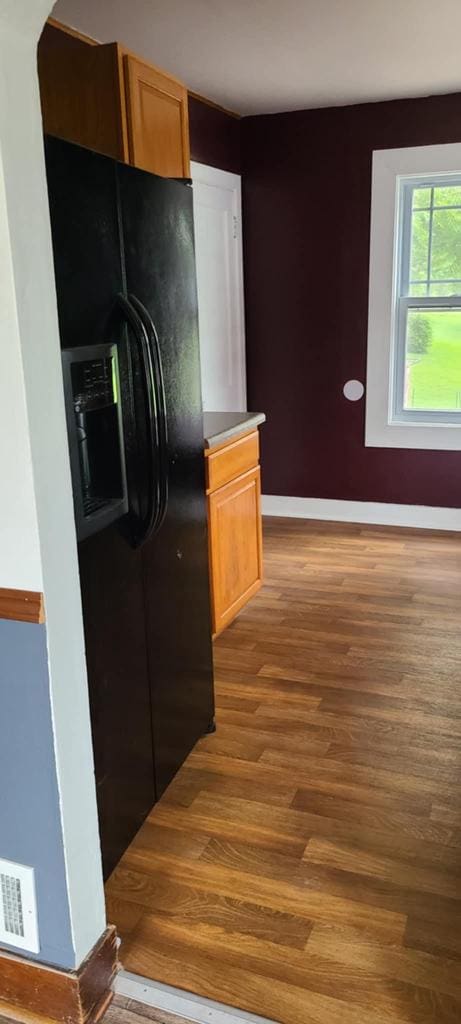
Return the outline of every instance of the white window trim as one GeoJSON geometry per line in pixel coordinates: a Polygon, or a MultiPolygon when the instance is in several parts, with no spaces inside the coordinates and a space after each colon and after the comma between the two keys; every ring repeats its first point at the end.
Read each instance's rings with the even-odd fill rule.
{"type": "Polygon", "coordinates": [[[373,155],[369,294],[366,418],[365,443],[367,447],[406,448],[444,450],[461,450],[461,423],[442,421],[436,422],[392,421],[392,407],[394,372],[394,314],[399,260],[398,255],[399,178],[409,176],[420,177],[461,173],[461,143],[434,146],[375,151],[373,155]]]}

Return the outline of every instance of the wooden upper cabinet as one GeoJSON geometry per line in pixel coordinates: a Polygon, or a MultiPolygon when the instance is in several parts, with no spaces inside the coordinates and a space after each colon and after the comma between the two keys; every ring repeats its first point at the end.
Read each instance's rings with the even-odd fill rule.
{"type": "Polygon", "coordinates": [[[38,64],[44,131],[163,176],[189,177],[188,91],[179,81],[133,55],[118,43],[98,44],[58,24],[49,21],[45,26],[38,47],[38,64]]]}
{"type": "Polygon", "coordinates": [[[190,173],[188,115],[188,99],[187,90],[180,82],[127,53],[124,58],[130,162],[136,166],[167,177],[188,177],[190,173]]]}
{"type": "Polygon", "coordinates": [[[123,65],[117,44],[93,45],[76,35],[48,23],[44,27],[38,46],[38,68],[44,131],[123,161],[128,161],[128,145],[124,112],[123,65]]]}

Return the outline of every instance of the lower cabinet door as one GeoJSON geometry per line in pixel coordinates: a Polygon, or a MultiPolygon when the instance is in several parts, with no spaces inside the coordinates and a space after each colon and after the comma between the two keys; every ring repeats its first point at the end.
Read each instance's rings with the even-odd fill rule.
{"type": "Polygon", "coordinates": [[[213,631],[215,635],[225,627],[258,589],[262,582],[262,541],[260,487],[260,472],[259,467],[246,473],[209,495],[209,532],[213,631]]]}

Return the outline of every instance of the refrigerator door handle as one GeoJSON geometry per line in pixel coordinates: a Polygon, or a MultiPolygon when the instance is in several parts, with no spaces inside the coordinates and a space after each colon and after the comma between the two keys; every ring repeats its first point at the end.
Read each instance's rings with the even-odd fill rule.
{"type": "Polygon", "coordinates": [[[151,350],[147,333],[142,320],[130,301],[120,292],[117,296],[117,302],[125,320],[132,331],[137,345],[142,372],[147,414],[148,456],[148,504],[146,513],[134,538],[134,544],[137,548],[144,544],[159,527],[159,519],[161,508],[161,492],[160,481],[161,475],[158,471],[158,464],[161,446],[160,442],[159,421],[155,382],[155,374],[151,350]]]}
{"type": "Polygon", "coordinates": [[[149,341],[149,347],[154,365],[154,383],[157,409],[159,420],[160,487],[160,503],[156,531],[161,527],[167,513],[169,484],[168,475],[168,434],[166,397],[160,345],[157,331],[154,323],[147,309],[134,294],[129,294],[129,301],[140,318],[149,341]]]}

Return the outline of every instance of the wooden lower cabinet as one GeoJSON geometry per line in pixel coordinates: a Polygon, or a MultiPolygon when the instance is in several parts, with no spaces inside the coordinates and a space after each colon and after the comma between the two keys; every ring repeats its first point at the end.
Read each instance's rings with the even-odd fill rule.
{"type": "Polygon", "coordinates": [[[213,634],[218,635],[262,585],[262,539],[260,470],[258,465],[208,494],[208,519],[210,562],[210,578],[213,634]]]}

